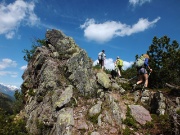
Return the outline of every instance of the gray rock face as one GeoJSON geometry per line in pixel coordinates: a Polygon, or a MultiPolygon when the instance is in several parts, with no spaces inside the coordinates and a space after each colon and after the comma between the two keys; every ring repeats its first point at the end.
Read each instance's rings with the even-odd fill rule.
{"type": "Polygon", "coordinates": [[[73,88],[71,85],[64,90],[66,91],[63,91],[61,95],[57,101],[55,103],[55,108],[61,108],[66,104],[69,102],[70,102],[71,99],[73,94],[73,88]]]}
{"type": "Polygon", "coordinates": [[[65,67],[66,77],[72,82],[81,93],[85,95],[88,94],[92,94],[94,91],[94,87],[93,89],[94,84],[92,83],[94,83],[90,78],[94,77],[93,76],[92,71],[92,61],[87,55],[87,53],[76,45],[72,38],[68,37],[65,36],[62,32],[54,30],[50,31],[49,30],[46,34],[46,38],[48,39],[52,46],[54,46],[55,49],[58,54],[60,60],[66,60],[65,67]]]}
{"type": "Polygon", "coordinates": [[[144,92],[143,90],[141,97],[142,95],[141,100],[141,102],[145,105],[149,105],[150,103],[151,98],[151,94],[150,94],[149,90],[145,90],[144,92]]]}
{"type": "Polygon", "coordinates": [[[154,112],[160,115],[164,115],[165,113],[166,107],[166,103],[165,102],[166,98],[164,96],[161,92],[156,92],[158,93],[155,93],[151,102],[151,106],[152,112],[154,112]]]}
{"type": "Polygon", "coordinates": [[[28,66],[22,77],[24,81],[22,85],[22,91],[26,96],[26,105],[24,110],[27,121],[27,128],[30,133],[35,134],[65,134],[71,134],[71,129],[74,125],[73,118],[73,109],[68,107],[71,107],[71,103],[74,91],[78,92],[82,95],[90,95],[94,94],[95,89],[96,85],[95,80],[91,79],[94,76],[92,70],[92,61],[87,55],[85,51],[78,47],[75,43],[72,38],[66,36],[60,31],[55,30],[51,30],[46,32],[46,37],[49,43],[44,46],[37,48],[32,58],[28,64],[28,66]],[[41,130],[40,126],[46,126],[45,130],[41,130]],[[30,92],[33,95],[29,95],[30,92]]]}
{"type": "Polygon", "coordinates": [[[121,113],[122,112],[121,109],[115,101],[115,100],[111,95],[107,94],[106,95],[106,99],[109,104],[110,108],[112,111],[112,116],[116,122],[117,123],[120,125],[122,124],[122,120],[121,113]]]}
{"type": "Polygon", "coordinates": [[[92,116],[100,113],[101,109],[102,102],[98,102],[97,104],[92,107],[89,111],[89,116],[92,116]]]}
{"type": "Polygon", "coordinates": [[[63,110],[59,111],[59,114],[57,118],[56,129],[57,130],[53,133],[52,131],[52,134],[61,135],[59,134],[67,135],[71,135],[72,133],[72,128],[74,125],[73,110],[72,108],[69,108],[65,109],[61,109],[63,110]]]}

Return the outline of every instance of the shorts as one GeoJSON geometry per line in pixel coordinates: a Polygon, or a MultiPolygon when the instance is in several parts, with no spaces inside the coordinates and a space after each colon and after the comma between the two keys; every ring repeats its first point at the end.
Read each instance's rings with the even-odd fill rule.
{"type": "Polygon", "coordinates": [[[99,64],[102,66],[104,66],[104,60],[99,60],[99,64]]]}
{"type": "Polygon", "coordinates": [[[148,73],[146,69],[146,68],[143,67],[139,69],[138,72],[139,75],[147,74],[148,73]]]}
{"type": "Polygon", "coordinates": [[[122,70],[122,66],[118,65],[118,68],[121,72],[122,70]]]}

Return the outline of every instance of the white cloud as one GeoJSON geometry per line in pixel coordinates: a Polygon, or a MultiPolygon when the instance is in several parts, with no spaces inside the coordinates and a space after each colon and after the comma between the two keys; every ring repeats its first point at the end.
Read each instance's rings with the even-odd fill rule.
{"type": "Polygon", "coordinates": [[[2,61],[0,61],[0,70],[4,69],[8,67],[16,67],[17,65],[16,61],[14,61],[10,59],[6,58],[7,59],[2,59],[2,61]]]}
{"type": "Polygon", "coordinates": [[[4,76],[9,75],[14,78],[15,78],[19,75],[18,74],[17,72],[5,71],[0,71],[0,76],[4,76]]]}
{"type": "Polygon", "coordinates": [[[31,26],[37,24],[39,21],[39,19],[34,12],[34,10],[35,6],[33,2],[27,3],[29,2],[25,2],[22,0],[17,0],[13,3],[11,3],[7,5],[4,3],[0,3],[0,34],[5,34],[8,39],[13,38],[14,35],[16,30],[20,27],[21,24],[29,25],[31,26]]]}
{"type": "Polygon", "coordinates": [[[105,60],[105,68],[108,69],[114,69],[114,62],[112,58],[109,58],[105,60]]]}
{"type": "Polygon", "coordinates": [[[83,25],[80,25],[80,28],[83,29],[84,29],[84,36],[89,40],[95,41],[101,43],[103,43],[109,41],[113,38],[118,36],[120,37],[129,36],[135,33],[141,32],[151,27],[156,23],[159,21],[160,17],[158,17],[152,21],[151,22],[146,19],[140,18],[138,22],[135,24],[131,26],[126,24],[122,24],[121,22],[112,21],[108,21],[103,23],[96,23],[94,19],[87,19],[83,25]]]}
{"type": "Polygon", "coordinates": [[[128,61],[123,61],[123,69],[125,70],[133,65],[134,62],[133,61],[127,62],[128,61]]]}
{"type": "Polygon", "coordinates": [[[12,39],[14,37],[15,33],[14,31],[10,31],[10,32],[6,34],[6,38],[8,39],[12,39]]]}
{"type": "Polygon", "coordinates": [[[27,68],[27,65],[26,65],[24,66],[23,66],[19,69],[24,70],[27,68]]]}
{"type": "MultiPolygon", "coordinates": [[[[115,60],[114,60],[111,58],[107,58],[105,61],[105,67],[106,69],[110,69],[111,70],[115,68],[114,65],[115,60]]],[[[123,61],[123,68],[122,66],[123,70],[125,70],[130,67],[131,67],[134,62],[130,61],[131,62],[123,61]]],[[[93,63],[93,65],[97,65],[98,61],[99,60],[95,60],[93,63]]]]}
{"type": "Polygon", "coordinates": [[[154,24],[158,22],[160,19],[160,17],[158,17],[155,19],[151,22],[150,22],[146,19],[140,18],[138,22],[135,24],[131,26],[133,27],[129,27],[129,26],[123,29],[119,32],[117,34],[120,36],[128,36],[133,34],[136,33],[144,31],[149,28],[154,26],[154,24]]]}
{"type": "Polygon", "coordinates": [[[147,2],[151,3],[150,2],[153,0],[129,0],[130,6],[131,4],[134,8],[136,6],[140,6],[147,2]]]}
{"type": "Polygon", "coordinates": [[[18,77],[18,73],[16,72],[9,72],[9,75],[14,78],[18,77]]]}

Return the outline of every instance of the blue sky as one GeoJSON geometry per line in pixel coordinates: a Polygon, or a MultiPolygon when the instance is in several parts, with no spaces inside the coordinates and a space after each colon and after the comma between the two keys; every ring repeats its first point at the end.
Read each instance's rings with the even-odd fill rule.
{"type": "Polygon", "coordinates": [[[124,61],[124,70],[131,65],[135,59],[136,54],[140,55],[146,52],[151,43],[154,36],[160,37],[167,35],[172,40],[180,41],[180,0],[25,0],[27,1],[19,0],[2,0],[0,3],[0,83],[7,85],[13,85],[19,88],[23,81],[21,77],[24,71],[27,66],[27,62],[23,60],[24,53],[21,52],[25,49],[31,49],[32,42],[34,38],[45,39],[45,34],[47,29],[57,29],[63,31],[68,36],[72,37],[75,41],[77,45],[86,51],[89,57],[96,63],[97,61],[97,54],[104,49],[107,57],[105,64],[106,68],[111,69],[115,68],[113,63],[118,55],[124,61]]]}

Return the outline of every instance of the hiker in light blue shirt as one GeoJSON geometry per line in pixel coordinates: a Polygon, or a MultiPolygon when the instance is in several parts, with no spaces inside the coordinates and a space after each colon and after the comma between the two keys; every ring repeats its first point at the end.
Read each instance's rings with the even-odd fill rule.
{"type": "Polygon", "coordinates": [[[105,62],[104,64],[106,58],[105,51],[103,49],[102,52],[101,51],[98,55],[99,64],[101,65],[101,69],[104,70],[104,66],[105,62]]]}

